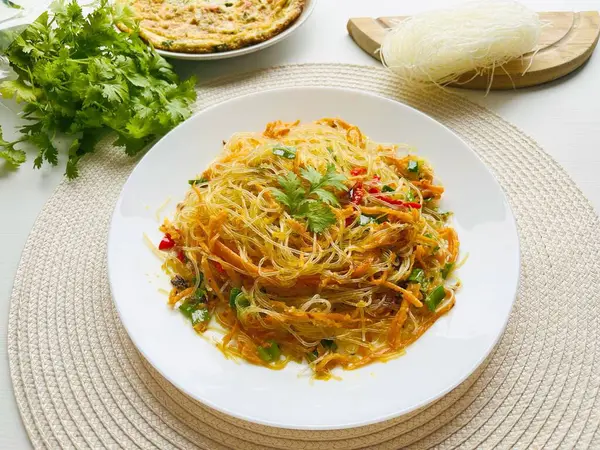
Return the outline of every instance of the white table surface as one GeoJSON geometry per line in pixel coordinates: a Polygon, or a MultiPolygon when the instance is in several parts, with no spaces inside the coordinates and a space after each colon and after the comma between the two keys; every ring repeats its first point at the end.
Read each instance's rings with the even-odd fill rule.
{"type": "MultiPolygon", "coordinates": [[[[491,109],[519,127],[539,142],[543,148],[563,166],[599,212],[600,210],[600,49],[581,70],[561,80],[540,87],[512,92],[492,92],[486,97],[482,92],[460,91],[468,98],[491,109]]],[[[405,15],[458,2],[454,0],[429,0],[409,1],[387,0],[319,0],[314,13],[305,25],[287,40],[263,51],[235,59],[210,62],[179,62],[175,64],[180,75],[195,73],[200,81],[216,76],[283,64],[315,62],[337,62],[370,65],[378,64],[356,46],[346,33],[345,25],[349,17],[399,15],[405,15]]],[[[33,155],[29,154],[27,163],[15,171],[7,170],[0,164],[0,241],[3,248],[0,257],[0,449],[22,449],[31,447],[17,409],[9,373],[7,350],[7,337],[9,301],[14,275],[28,234],[39,212],[62,178],[64,167],[32,169],[33,155]]],[[[600,0],[530,0],[522,2],[539,11],[566,10],[600,10],[600,0]]],[[[19,123],[13,112],[3,106],[17,110],[14,104],[0,99],[0,121],[7,139],[14,137],[14,126],[19,123]]]]}

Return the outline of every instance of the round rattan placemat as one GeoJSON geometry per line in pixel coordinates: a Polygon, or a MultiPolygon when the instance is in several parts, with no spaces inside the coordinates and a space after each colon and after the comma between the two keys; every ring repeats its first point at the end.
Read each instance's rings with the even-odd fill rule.
{"type": "Polygon", "coordinates": [[[184,395],[158,374],[138,353],[120,322],[112,302],[107,279],[106,254],[107,233],[113,208],[124,182],[136,163],[106,143],[101,151],[86,159],[77,181],[61,183],[42,211],[27,241],[17,273],[11,300],[8,337],[10,366],[17,403],[31,440],[36,448],[116,448],[301,449],[497,448],[600,448],[600,332],[598,301],[600,297],[600,241],[597,236],[600,222],[589,203],[561,168],[526,135],[496,115],[449,92],[420,93],[404,90],[382,69],[334,64],[278,67],[219,80],[199,89],[198,109],[255,90],[289,86],[340,86],[370,91],[410,104],[446,124],[471,145],[501,182],[516,215],[521,242],[522,268],[519,292],[507,329],[492,355],[469,379],[439,401],[413,414],[372,426],[336,431],[303,431],[272,428],[241,421],[210,409],[184,395]]]}

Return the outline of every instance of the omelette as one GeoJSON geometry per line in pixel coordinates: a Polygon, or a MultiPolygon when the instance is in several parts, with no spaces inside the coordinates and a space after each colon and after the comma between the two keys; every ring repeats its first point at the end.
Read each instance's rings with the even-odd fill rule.
{"type": "MultiPolygon", "coordinates": [[[[155,48],[169,51],[193,53],[208,53],[228,51],[256,44],[267,40],[280,33],[291,25],[299,16],[303,9],[305,0],[120,0],[131,6],[139,23],[141,37],[151,43],[155,48]]],[[[129,31],[122,25],[118,26],[124,31],[129,31]]]]}

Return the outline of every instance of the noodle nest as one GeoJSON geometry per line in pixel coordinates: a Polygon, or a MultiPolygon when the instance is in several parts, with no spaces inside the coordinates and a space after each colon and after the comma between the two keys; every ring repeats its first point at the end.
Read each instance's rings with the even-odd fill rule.
{"type": "Polygon", "coordinates": [[[170,306],[179,309],[199,334],[218,326],[224,335],[218,346],[226,355],[278,370],[291,361],[307,363],[317,378],[329,378],[333,368],[355,369],[374,361],[384,361],[399,355],[454,305],[458,283],[452,275],[457,263],[459,243],[455,230],[449,225],[450,213],[440,211],[439,202],[445,189],[436,181],[430,163],[414,155],[409,147],[373,142],[359,128],[339,119],[326,118],[310,123],[270,122],[263,132],[236,133],[224,145],[222,155],[195,180],[171,220],[165,220],[160,229],[165,235],[158,252],[164,259],[163,268],[171,278],[170,306]]]}

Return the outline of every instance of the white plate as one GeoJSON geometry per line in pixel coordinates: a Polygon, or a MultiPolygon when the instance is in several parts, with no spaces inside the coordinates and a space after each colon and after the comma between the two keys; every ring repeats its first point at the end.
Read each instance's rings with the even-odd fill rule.
{"type": "Polygon", "coordinates": [[[414,410],[442,396],[463,381],[487,356],[504,330],[516,293],[519,271],[519,246],[513,215],[497,182],[474,152],[450,130],[424,114],[403,104],[359,91],[322,88],[296,88],[266,91],[237,98],[202,111],[172,131],[151,149],[134,170],[124,187],[115,209],[109,234],[108,265],[112,294],[122,321],[132,340],[155,368],[182,391],[216,409],[236,417],[271,426],[304,429],[333,429],[364,425],[389,419],[414,410]],[[159,287],[169,290],[169,280],[160,271],[160,262],[143,241],[143,233],[147,233],[156,244],[162,236],[157,229],[156,208],[168,198],[172,199],[163,215],[170,215],[189,187],[187,181],[205,169],[221,150],[222,142],[235,132],[262,130],[267,122],[278,119],[310,121],[327,116],[338,116],[358,126],[375,141],[411,144],[430,161],[446,189],[444,207],[455,212],[454,224],[460,237],[462,255],[469,255],[466,263],[458,272],[463,283],[452,311],[442,318],[400,357],[386,363],[376,363],[354,371],[340,371],[343,380],[313,381],[307,373],[299,376],[304,366],[291,364],[281,372],[226,359],[214,345],[196,334],[181,313],[168,309],[166,297],[158,292],[159,287]]]}
{"type": "Polygon", "coordinates": [[[215,60],[235,57],[255,52],[271,46],[285,39],[300,27],[306,21],[313,11],[316,4],[317,0],[306,0],[304,8],[300,15],[293,24],[280,33],[265,41],[260,43],[234,50],[224,52],[206,53],[194,53],[174,52],[158,49],[155,50],[165,58],[169,58],[185,60],[215,60]]]}

